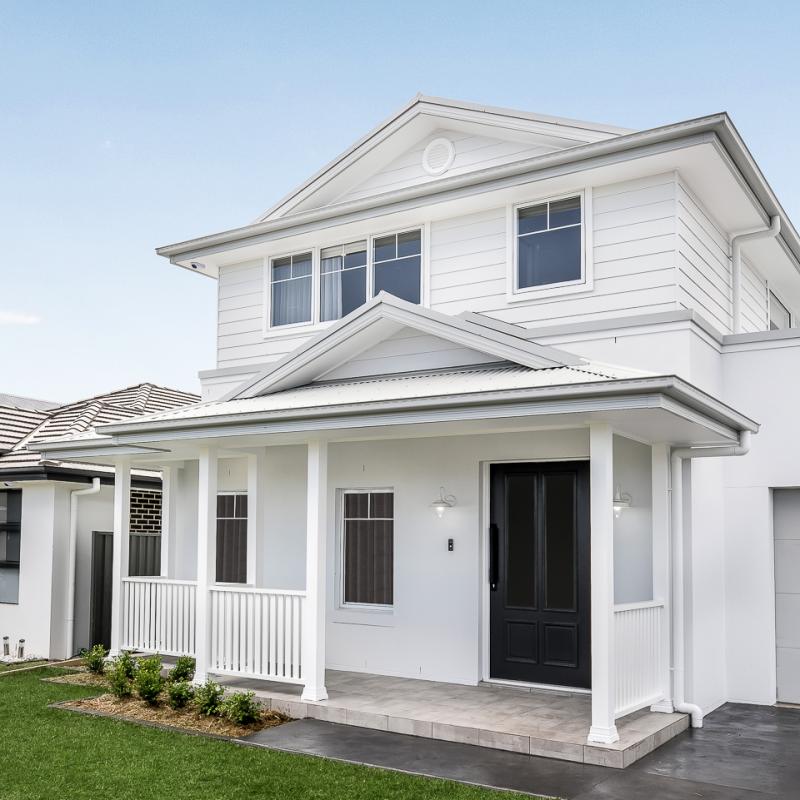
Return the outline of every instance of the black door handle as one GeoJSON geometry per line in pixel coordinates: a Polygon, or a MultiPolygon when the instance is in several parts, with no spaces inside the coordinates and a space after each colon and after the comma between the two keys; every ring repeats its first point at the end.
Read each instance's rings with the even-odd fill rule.
{"type": "Polygon", "coordinates": [[[497,591],[498,577],[499,551],[499,530],[497,524],[490,524],[490,552],[489,575],[490,591],[497,591]]]}

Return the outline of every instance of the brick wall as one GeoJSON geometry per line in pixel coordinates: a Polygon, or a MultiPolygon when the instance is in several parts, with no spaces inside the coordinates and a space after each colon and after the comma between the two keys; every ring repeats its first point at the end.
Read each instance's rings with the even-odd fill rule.
{"type": "Polygon", "coordinates": [[[137,489],[131,489],[130,500],[130,533],[161,534],[162,495],[160,490],[137,489]]]}

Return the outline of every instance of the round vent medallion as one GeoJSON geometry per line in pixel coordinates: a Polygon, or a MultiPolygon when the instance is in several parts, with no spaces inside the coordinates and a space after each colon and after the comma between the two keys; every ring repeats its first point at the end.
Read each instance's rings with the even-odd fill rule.
{"type": "Polygon", "coordinates": [[[424,151],[422,159],[422,166],[426,173],[433,176],[437,176],[442,174],[448,170],[452,164],[455,156],[455,148],[453,143],[449,139],[443,138],[436,138],[429,142],[424,151]]]}

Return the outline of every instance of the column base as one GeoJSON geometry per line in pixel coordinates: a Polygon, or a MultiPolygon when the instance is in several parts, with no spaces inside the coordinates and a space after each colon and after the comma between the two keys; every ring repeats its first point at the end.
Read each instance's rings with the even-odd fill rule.
{"type": "Polygon", "coordinates": [[[597,726],[591,726],[587,739],[588,742],[594,744],[602,744],[609,745],[619,741],[619,735],[616,726],[613,725],[609,727],[597,726]]]}
{"type": "Polygon", "coordinates": [[[650,706],[650,711],[658,713],[674,713],[674,708],[671,700],[665,699],[650,706]]]}
{"type": "Polygon", "coordinates": [[[206,683],[209,677],[207,673],[195,671],[194,678],[193,676],[192,683],[195,686],[200,686],[206,683]]]}
{"type": "Polygon", "coordinates": [[[320,686],[316,687],[308,685],[304,687],[301,697],[301,701],[306,702],[314,702],[326,700],[328,699],[328,694],[325,686],[320,686]]]}

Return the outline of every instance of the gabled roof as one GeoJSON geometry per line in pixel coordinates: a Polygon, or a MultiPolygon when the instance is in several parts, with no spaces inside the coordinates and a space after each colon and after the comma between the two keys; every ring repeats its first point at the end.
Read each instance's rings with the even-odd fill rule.
{"type": "Polygon", "coordinates": [[[392,295],[382,292],[373,299],[231,392],[224,399],[241,399],[277,392],[311,383],[383,339],[405,327],[432,335],[487,355],[498,361],[506,361],[533,369],[549,368],[580,364],[583,360],[568,352],[540,345],[524,338],[524,329],[520,329],[520,336],[481,325],[471,320],[451,316],[404,301],[392,295]]]}
{"type": "Polygon", "coordinates": [[[445,124],[480,125],[486,128],[508,132],[537,134],[550,141],[556,149],[597,141],[633,132],[629,129],[606,125],[537,114],[522,111],[417,94],[412,100],[369,132],[257,218],[255,224],[290,214],[293,208],[313,195],[361,159],[374,153],[376,163],[387,160],[376,152],[389,140],[403,131],[402,144],[411,143],[445,124]],[[430,120],[430,125],[420,124],[422,120],[430,120]]]}
{"type": "Polygon", "coordinates": [[[76,435],[91,429],[96,425],[113,422],[162,411],[194,403],[200,399],[197,395],[149,383],[143,383],[42,411],[32,411],[0,407],[0,473],[40,466],[41,458],[36,446],[44,440],[76,435]]]}

